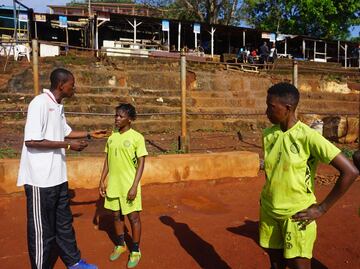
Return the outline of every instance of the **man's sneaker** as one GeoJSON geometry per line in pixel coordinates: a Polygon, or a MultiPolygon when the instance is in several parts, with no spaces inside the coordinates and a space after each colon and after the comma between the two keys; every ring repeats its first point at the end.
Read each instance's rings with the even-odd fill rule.
{"type": "Polygon", "coordinates": [[[128,260],[127,268],[132,268],[136,267],[139,262],[141,258],[141,254],[140,250],[139,252],[134,252],[134,251],[130,253],[129,262],[128,260]]]}
{"type": "Polygon", "coordinates": [[[79,262],[73,265],[68,267],[70,269],[97,269],[99,268],[95,265],[86,263],[87,262],[83,260],[82,258],[79,262]]]}
{"type": "Polygon", "coordinates": [[[110,256],[110,261],[114,261],[119,258],[121,254],[127,251],[126,243],[123,247],[122,245],[115,246],[113,251],[110,256]]]}

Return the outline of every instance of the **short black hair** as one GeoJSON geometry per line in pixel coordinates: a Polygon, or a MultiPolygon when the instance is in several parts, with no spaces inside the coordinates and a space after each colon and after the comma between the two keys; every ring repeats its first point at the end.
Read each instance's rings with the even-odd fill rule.
{"type": "Polygon", "coordinates": [[[61,68],[56,68],[58,69],[53,70],[50,76],[51,88],[53,90],[57,88],[59,84],[67,82],[70,78],[71,77],[73,77],[73,74],[69,71],[65,69],[61,68]]]}
{"type": "Polygon", "coordinates": [[[124,111],[131,120],[135,120],[136,118],[136,110],[134,106],[128,103],[121,103],[114,109],[117,111],[124,111]]]}
{"type": "Polygon", "coordinates": [[[283,102],[291,105],[295,107],[297,106],[299,102],[300,96],[298,89],[293,85],[289,83],[283,82],[274,85],[269,88],[267,92],[268,95],[279,97],[283,102]]]}

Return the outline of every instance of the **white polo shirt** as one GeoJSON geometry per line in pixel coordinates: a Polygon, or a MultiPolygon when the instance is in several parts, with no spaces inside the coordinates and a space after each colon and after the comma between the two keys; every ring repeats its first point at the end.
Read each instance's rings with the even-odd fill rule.
{"type": "MultiPolygon", "coordinates": [[[[17,186],[21,186],[25,184],[40,187],[50,187],[55,186],[67,181],[67,173],[65,159],[65,149],[55,149],[27,148],[24,142],[22,150],[17,186]]],[[[35,97],[29,104],[24,135],[24,141],[37,140],[64,141],[64,138],[71,133],[72,129],[67,125],[65,116],[63,106],[57,102],[51,91],[44,89],[42,94],[35,97]]]]}

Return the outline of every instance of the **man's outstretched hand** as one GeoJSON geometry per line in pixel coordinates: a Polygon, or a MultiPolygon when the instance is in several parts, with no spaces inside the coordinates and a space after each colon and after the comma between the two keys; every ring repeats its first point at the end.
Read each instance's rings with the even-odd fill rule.
{"type": "Polygon", "coordinates": [[[109,136],[107,130],[105,129],[101,129],[103,130],[98,130],[90,131],[89,133],[92,138],[96,138],[97,139],[107,137],[109,136]]]}

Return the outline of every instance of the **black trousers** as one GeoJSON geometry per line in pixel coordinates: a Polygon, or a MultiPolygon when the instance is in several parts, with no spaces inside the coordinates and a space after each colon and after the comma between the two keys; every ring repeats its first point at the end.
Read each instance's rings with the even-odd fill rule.
{"type": "Polygon", "coordinates": [[[60,257],[67,267],[77,263],[80,259],[80,252],[77,246],[74,230],[72,224],[73,220],[68,193],[68,182],[53,187],[43,188],[28,185],[24,185],[27,199],[27,222],[28,244],[28,248],[30,259],[32,269],[47,269],[52,267],[51,254],[52,256],[56,246],[58,250],[60,257]]]}

